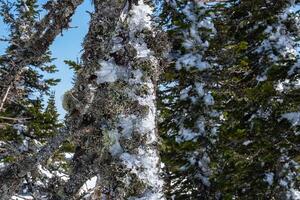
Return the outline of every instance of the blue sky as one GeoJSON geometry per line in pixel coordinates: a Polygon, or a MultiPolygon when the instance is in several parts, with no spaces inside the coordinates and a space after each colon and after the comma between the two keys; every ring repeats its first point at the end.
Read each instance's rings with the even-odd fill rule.
{"type": "MultiPolygon", "coordinates": [[[[63,60],[75,60],[80,59],[81,52],[83,39],[86,34],[88,30],[88,24],[90,17],[86,11],[92,11],[92,6],[91,1],[84,1],[84,3],[77,9],[75,14],[72,19],[71,27],[78,27],[76,28],[72,28],[68,30],[63,32],[63,36],[58,36],[50,48],[52,52],[53,57],[57,59],[53,63],[58,67],[59,71],[50,77],[60,78],[61,82],[56,86],[52,88],[56,94],[56,103],[58,110],[60,114],[60,118],[63,119],[65,112],[62,107],[61,103],[62,101],[62,97],[65,91],[69,90],[72,86],[73,71],[69,69],[67,65],[64,64],[63,60]]],[[[8,29],[3,23],[1,18],[0,21],[0,38],[8,34],[8,29]]],[[[3,54],[7,45],[6,43],[0,42],[0,54],[3,54]]],[[[39,3],[42,4],[46,2],[46,0],[39,0],[39,3]]]]}

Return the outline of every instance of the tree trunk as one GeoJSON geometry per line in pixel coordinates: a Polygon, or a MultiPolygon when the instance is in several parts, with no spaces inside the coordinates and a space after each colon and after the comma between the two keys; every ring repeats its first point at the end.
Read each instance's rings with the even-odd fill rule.
{"type": "MultiPolygon", "coordinates": [[[[73,96],[80,102],[81,107],[75,108],[77,115],[70,115],[69,124],[77,123],[77,118],[82,118],[83,124],[90,126],[91,130],[84,135],[75,135],[74,140],[77,144],[77,150],[74,157],[73,174],[77,174],[76,182],[81,183],[94,176],[99,175],[100,181],[101,198],[120,199],[163,199],[162,190],[163,183],[160,177],[160,159],[157,151],[158,136],[156,130],[156,82],[158,74],[159,60],[156,56],[162,53],[154,45],[160,46],[159,40],[154,41],[156,32],[152,25],[152,19],[153,9],[150,3],[141,1],[134,5],[131,1],[95,1],[95,13],[92,18],[89,32],[84,45],[86,51],[83,55],[84,67],[79,71],[76,84],[72,91],[73,96]],[[88,111],[82,116],[83,111],[88,111]]],[[[74,197],[79,185],[71,183],[76,180],[71,178],[60,195],[60,199],[69,199],[74,197]]]]}

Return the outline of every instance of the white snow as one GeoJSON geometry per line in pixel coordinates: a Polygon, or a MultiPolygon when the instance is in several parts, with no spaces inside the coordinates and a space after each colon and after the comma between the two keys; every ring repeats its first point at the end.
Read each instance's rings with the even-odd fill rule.
{"type": "Polygon", "coordinates": [[[44,166],[38,165],[38,169],[45,177],[52,178],[53,176],[53,174],[48,170],[44,168],[42,167],[44,166]]]}
{"type": "Polygon", "coordinates": [[[82,187],[80,188],[79,193],[80,194],[86,193],[95,188],[96,186],[97,180],[97,176],[95,176],[86,181],[82,187]]]}
{"type": "Polygon", "coordinates": [[[147,45],[144,40],[142,35],[138,37],[137,38],[135,34],[144,30],[151,30],[151,20],[153,12],[153,8],[146,4],[145,5],[143,0],[139,0],[138,5],[133,5],[132,9],[130,12],[130,17],[128,18],[128,22],[130,33],[129,31],[130,39],[130,43],[135,49],[137,53],[137,58],[146,58],[150,56],[151,56],[151,51],[147,46],[147,45]]]}
{"type": "Polygon", "coordinates": [[[205,95],[203,101],[204,99],[204,103],[208,106],[214,105],[214,99],[210,92],[209,93],[205,95]]]}
{"type": "Polygon", "coordinates": [[[138,5],[133,5],[132,9],[130,12],[130,17],[128,20],[129,27],[130,31],[134,33],[138,31],[142,31],[143,29],[147,29],[151,30],[151,16],[153,13],[153,8],[146,4],[145,5],[143,0],[139,0],[138,5]]]}
{"type": "Polygon", "coordinates": [[[133,78],[129,79],[129,83],[132,84],[137,84],[142,82],[143,72],[142,70],[138,69],[136,70],[134,70],[131,72],[133,76],[133,78]]]}
{"type": "MultiPolygon", "coordinates": [[[[293,36],[286,30],[288,29],[285,24],[285,23],[288,19],[291,11],[290,9],[286,9],[286,10],[282,12],[282,14],[278,16],[278,23],[273,26],[268,26],[264,31],[267,36],[267,38],[262,42],[260,47],[255,51],[258,53],[267,52],[270,59],[270,60],[275,62],[279,60],[279,56],[278,56],[274,54],[279,53],[283,58],[287,58],[295,60],[298,54],[296,47],[297,46],[293,36]],[[274,51],[275,49],[276,53],[274,51]]],[[[290,70],[289,74],[292,73],[290,70]]]]}
{"type": "Polygon", "coordinates": [[[190,22],[191,26],[188,30],[183,30],[184,40],[182,44],[186,50],[185,54],[177,58],[175,67],[178,70],[184,69],[189,70],[192,68],[195,68],[201,71],[211,68],[210,64],[203,59],[204,54],[206,50],[209,46],[209,42],[203,39],[202,34],[200,29],[206,29],[215,35],[216,30],[212,21],[211,17],[200,17],[205,13],[205,9],[199,9],[200,7],[204,7],[202,3],[189,2],[182,10],[182,12],[190,22]]]}
{"type": "Polygon", "coordinates": [[[299,126],[300,124],[300,112],[289,112],[291,113],[286,113],[282,115],[282,118],[287,119],[292,125],[293,126],[299,126]]]}
{"type": "Polygon", "coordinates": [[[193,132],[191,129],[181,128],[178,135],[175,139],[177,143],[182,143],[182,142],[195,140],[199,135],[199,133],[193,132]]]}
{"type": "Polygon", "coordinates": [[[163,184],[163,182],[159,177],[159,173],[160,169],[157,165],[159,162],[159,158],[158,153],[151,149],[148,149],[144,150],[143,148],[139,148],[137,154],[133,154],[125,153],[121,154],[120,158],[128,169],[129,169],[134,173],[142,180],[146,182],[151,186],[155,188],[161,188],[163,184]]]}
{"type": "Polygon", "coordinates": [[[11,200],[33,200],[34,198],[32,196],[26,195],[15,195],[11,197],[11,200]]]}
{"type": "Polygon", "coordinates": [[[132,40],[135,42],[131,42],[132,46],[134,47],[137,52],[137,56],[135,57],[139,58],[143,58],[147,57],[151,55],[151,52],[149,48],[148,50],[147,44],[142,40],[138,41],[136,40],[132,40]]]}
{"type": "Polygon", "coordinates": [[[65,159],[70,160],[73,158],[74,154],[75,153],[64,153],[64,155],[65,159]]]}
{"type": "Polygon", "coordinates": [[[209,177],[204,176],[200,174],[198,174],[198,176],[201,181],[205,186],[210,187],[211,184],[209,180],[209,177]]]}
{"type": "Polygon", "coordinates": [[[203,97],[205,93],[204,88],[204,84],[202,83],[196,82],[195,85],[197,93],[199,97],[203,97]]]}
{"type": "Polygon", "coordinates": [[[191,92],[192,86],[188,86],[190,87],[184,88],[184,89],[180,91],[180,100],[186,100],[190,95],[189,94],[190,90],[191,92]]]}
{"type": "Polygon", "coordinates": [[[20,152],[24,152],[29,150],[29,138],[28,137],[24,137],[24,140],[23,138],[22,143],[18,148],[20,152]]]}
{"type": "Polygon", "coordinates": [[[180,57],[176,62],[176,69],[179,70],[183,68],[189,70],[193,67],[194,67],[201,71],[205,70],[209,68],[210,68],[210,66],[207,62],[203,61],[202,60],[202,55],[197,54],[193,53],[188,53],[180,57]]]}
{"type": "Polygon", "coordinates": [[[131,115],[125,116],[126,115],[122,115],[120,116],[119,117],[119,121],[118,125],[122,128],[122,132],[121,130],[122,136],[123,136],[128,139],[129,138],[132,136],[132,133],[136,125],[137,117],[135,115],[131,115]]]}
{"type": "Polygon", "coordinates": [[[137,100],[139,104],[143,106],[147,106],[149,111],[145,117],[144,118],[140,118],[137,122],[137,129],[140,133],[145,134],[147,134],[147,143],[149,144],[157,140],[156,133],[155,135],[155,130],[156,124],[155,126],[156,120],[155,118],[156,114],[156,109],[155,100],[156,98],[154,85],[151,80],[149,80],[142,83],[147,88],[148,94],[141,96],[139,96],[132,92],[133,91],[128,91],[128,95],[134,100],[137,100]]]}
{"type": "Polygon", "coordinates": [[[110,154],[111,152],[112,156],[115,156],[121,154],[123,152],[123,148],[121,146],[119,142],[120,134],[119,136],[118,130],[115,129],[110,131],[109,130],[108,135],[110,140],[112,144],[110,147],[110,154]]]}
{"type": "Polygon", "coordinates": [[[242,143],[244,144],[242,145],[247,146],[253,142],[254,141],[248,140],[247,140],[242,143]]]}
{"type": "Polygon", "coordinates": [[[100,62],[101,68],[100,70],[96,72],[97,76],[97,82],[98,84],[108,82],[114,82],[118,79],[117,72],[117,68],[116,64],[111,61],[107,61],[101,60],[100,62]]]}
{"type": "Polygon", "coordinates": [[[15,124],[13,125],[13,129],[17,130],[17,133],[20,134],[23,132],[25,132],[27,130],[27,126],[23,124],[19,123],[20,124],[15,124]]]}
{"type": "Polygon", "coordinates": [[[196,125],[200,134],[203,135],[205,134],[205,119],[203,118],[204,119],[200,118],[202,119],[198,119],[196,123],[196,125]]]}
{"type": "Polygon", "coordinates": [[[290,191],[291,197],[292,200],[300,200],[300,191],[295,189],[291,189],[290,191]]]}
{"type": "Polygon", "coordinates": [[[267,80],[267,76],[265,75],[260,75],[262,76],[257,76],[256,80],[259,82],[262,82],[267,80]]]}
{"type": "Polygon", "coordinates": [[[264,181],[266,182],[271,186],[273,183],[274,177],[274,173],[272,172],[267,172],[269,173],[265,173],[264,181]]]}

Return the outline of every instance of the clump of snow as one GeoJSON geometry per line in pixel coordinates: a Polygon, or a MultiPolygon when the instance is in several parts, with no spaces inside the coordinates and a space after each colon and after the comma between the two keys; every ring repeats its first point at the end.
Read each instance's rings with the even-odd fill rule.
{"type": "Polygon", "coordinates": [[[134,100],[137,100],[140,105],[148,108],[148,111],[146,115],[138,120],[137,121],[137,129],[139,133],[148,135],[147,136],[147,142],[148,144],[153,142],[157,140],[156,133],[155,135],[155,130],[156,124],[155,126],[156,121],[155,116],[156,118],[156,106],[155,104],[156,98],[154,85],[151,80],[147,80],[136,85],[132,85],[132,87],[138,87],[136,88],[142,87],[147,88],[147,94],[139,95],[136,94],[133,89],[128,90],[128,96],[134,100]]]}
{"type": "Polygon", "coordinates": [[[95,176],[86,181],[82,187],[80,188],[79,193],[79,194],[83,194],[88,192],[95,188],[96,186],[97,180],[97,176],[95,176]]]}
{"type": "Polygon", "coordinates": [[[128,200],[162,200],[164,199],[162,194],[158,193],[148,192],[147,193],[143,195],[144,196],[139,198],[135,197],[129,197],[128,200]]]}
{"type": "Polygon", "coordinates": [[[38,165],[38,169],[41,173],[42,174],[46,177],[48,178],[52,178],[53,176],[53,174],[48,170],[43,167],[44,166],[38,165]]]}
{"type": "Polygon", "coordinates": [[[3,162],[0,162],[0,172],[2,168],[3,170],[6,166],[7,165],[3,162]]]}
{"type": "Polygon", "coordinates": [[[201,71],[205,70],[211,67],[207,62],[203,61],[202,60],[202,55],[197,54],[193,53],[188,53],[179,58],[176,62],[176,69],[179,70],[183,68],[189,70],[194,67],[201,71]]]}
{"type": "Polygon", "coordinates": [[[118,132],[118,130],[114,130],[116,129],[109,131],[108,130],[108,135],[111,143],[113,144],[111,145],[109,150],[112,156],[115,156],[121,154],[123,151],[123,149],[120,144],[119,140],[120,136],[118,132]]]}
{"type": "Polygon", "coordinates": [[[205,119],[198,119],[196,123],[197,129],[198,127],[198,132],[202,135],[206,134],[205,133],[205,119]]]}
{"type": "Polygon", "coordinates": [[[210,184],[209,177],[211,175],[211,171],[209,167],[210,159],[207,153],[205,151],[202,155],[201,159],[199,159],[198,164],[199,169],[200,167],[200,171],[198,175],[197,175],[200,179],[204,185],[208,186],[209,188],[210,184]],[[201,171],[201,175],[200,173],[201,171]]]}
{"type": "Polygon", "coordinates": [[[206,50],[209,46],[209,42],[204,39],[201,29],[205,29],[212,34],[216,34],[216,30],[213,23],[211,17],[204,17],[205,9],[202,9],[203,5],[202,3],[188,2],[182,10],[182,12],[185,16],[190,22],[191,26],[188,30],[183,30],[184,40],[182,46],[187,50],[182,56],[177,59],[175,67],[178,70],[184,69],[189,70],[192,68],[195,68],[201,71],[211,68],[210,64],[204,60],[204,55],[206,50]]]}
{"type": "Polygon", "coordinates": [[[144,41],[140,40],[141,41],[134,40],[134,42],[131,42],[132,45],[135,49],[137,53],[137,56],[135,57],[139,58],[143,58],[147,57],[151,55],[151,51],[150,50],[147,46],[147,45],[144,41]]]}
{"type": "MultiPolygon", "coordinates": [[[[119,79],[127,79],[127,72],[125,67],[119,66],[115,63],[113,59],[107,61],[103,60],[100,60],[99,63],[101,66],[100,70],[99,70],[95,72],[97,76],[97,83],[99,84],[107,82],[110,83],[117,81],[119,79]]],[[[96,88],[90,88],[92,94],[94,93],[96,88]]]]}
{"type": "Polygon", "coordinates": [[[142,70],[138,69],[136,70],[132,70],[132,73],[131,71],[133,78],[130,78],[129,81],[130,84],[138,84],[142,82],[143,72],[142,70]]]}
{"type": "Polygon", "coordinates": [[[300,112],[289,112],[291,113],[286,113],[282,115],[282,118],[287,119],[292,125],[293,126],[299,126],[300,124],[300,112]]]}
{"type": "Polygon", "coordinates": [[[20,152],[24,152],[29,150],[29,138],[27,137],[25,137],[22,142],[22,144],[18,147],[20,148],[18,148],[20,152]]]}
{"type": "Polygon", "coordinates": [[[178,136],[176,136],[175,140],[177,143],[181,143],[187,141],[195,141],[200,134],[197,132],[195,132],[190,129],[181,128],[179,132],[178,136]]]}
{"type": "Polygon", "coordinates": [[[151,16],[153,13],[153,8],[146,4],[145,5],[143,0],[139,0],[138,4],[133,6],[130,12],[130,18],[128,19],[129,23],[128,21],[130,31],[134,33],[138,31],[142,31],[143,29],[147,29],[151,30],[151,16]]]}
{"type": "Polygon", "coordinates": [[[163,185],[163,181],[161,180],[159,175],[160,171],[160,169],[158,165],[159,161],[159,157],[156,151],[152,149],[144,149],[140,147],[137,154],[133,154],[125,153],[121,154],[120,158],[128,169],[129,169],[138,176],[141,180],[145,181],[148,185],[154,188],[157,188],[157,191],[160,191],[160,189],[163,185]]]}
{"type": "Polygon", "coordinates": [[[70,160],[73,158],[74,154],[75,153],[64,153],[64,155],[65,159],[70,160]]]}
{"type": "Polygon", "coordinates": [[[122,37],[114,36],[111,41],[112,45],[111,53],[117,52],[119,50],[123,48],[123,43],[122,45],[123,39],[122,37]]]}
{"type": "Polygon", "coordinates": [[[122,115],[119,117],[119,121],[118,125],[122,128],[122,130],[121,132],[123,137],[127,138],[127,139],[131,137],[134,129],[136,125],[137,121],[137,117],[134,115],[124,116],[126,115],[122,115]]]}
{"type": "Polygon", "coordinates": [[[26,131],[27,131],[27,126],[23,124],[22,124],[18,123],[20,124],[15,124],[13,125],[13,129],[17,130],[17,133],[20,134],[26,131]]]}
{"type": "MultiPolygon", "coordinates": [[[[268,27],[264,31],[267,37],[261,44],[259,48],[257,48],[256,52],[259,53],[263,53],[261,52],[267,53],[268,56],[270,60],[274,62],[278,61],[280,57],[285,58],[291,59],[296,61],[296,59],[299,54],[297,50],[297,44],[296,44],[294,36],[288,31],[288,27],[286,27],[286,21],[290,20],[291,19],[291,15],[290,15],[292,11],[289,9],[287,9],[281,13],[278,17],[277,23],[272,26],[266,26],[268,27]]],[[[289,72],[289,74],[292,74],[294,70],[294,66],[289,72]]],[[[298,19],[293,17],[294,21],[298,19]]]]}
{"type": "Polygon", "coordinates": [[[205,120],[201,118],[199,118],[196,123],[196,128],[199,130],[195,131],[191,130],[192,129],[180,128],[180,129],[177,136],[176,136],[175,140],[177,143],[181,143],[187,141],[196,141],[196,139],[200,136],[206,135],[205,134],[205,120]]]}
{"type": "Polygon", "coordinates": [[[248,140],[247,140],[242,143],[244,144],[242,145],[247,146],[253,142],[254,141],[248,140]]]}
{"type": "Polygon", "coordinates": [[[265,75],[260,75],[262,76],[257,76],[256,80],[259,82],[262,82],[267,80],[267,76],[265,75]]]}
{"type": "Polygon", "coordinates": [[[274,177],[274,173],[272,172],[267,172],[269,173],[265,173],[264,181],[266,182],[271,186],[273,183],[274,177]]]}
{"type": "Polygon", "coordinates": [[[204,28],[208,30],[210,30],[214,33],[215,33],[217,32],[215,27],[213,23],[211,18],[209,17],[207,17],[205,18],[199,22],[198,23],[198,27],[200,28],[204,28]]]}
{"type": "Polygon", "coordinates": [[[196,82],[195,85],[197,93],[199,97],[203,97],[205,93],[204,88],[204,84],[202,83],[196,82]]]}
{"type": "Polygon", "coordinates": [[[214,99],[210,92],[209,93],[205,95],[203,99],[205,104],[208,106],[214,105],[214,99]]]}
{"type": "Polygon", "coordinates": [[[144,42],[143,34],[142,34],[138,37],[136,37],[136,33],[145,30],[151,30],[151,20],[153,12],[153,8],[149,5],[145,4],[143,0],[139,0],[138,4],[133,6],[130,12],[130,16],[128,19],[130,42],[129,42],[135,49],[137,54],[136,57],[139,58],[146,58],[150,56],[151,56],[151,51],[148,47],[145,41],[144,42]]]}
{"type": "Polygon", "coordinates": [[[205,186],[210,187],[211,184],[209,180],[209,177],[204,176],[201,174],[197,174],[198,177],[205,186]]]}
{"type": "Polygon", "coordinates": [[[11,200],[34,200],[34,198],[30,195],[15,195],[11,197],[11,200]]]}
{"type": "Polygon", "coordinates": [[[192,87],[193,86],[188,86],[190,87],[184,88],[184,89],[180,91],[180,99],[182,100],[186,100],[189,96],[189,92],[191,91],[192,87]]]}
{"type": "Polygon", "coordinates": [[[101,60],[100,62],[101,68],[100,70],[96,72],[97,76],[97,82],[98,84],[108,82],[114,82],[118,79],[117,72],[117,68],[118,68],[116,64],[111,61],[107,61],[101,60]]]}
{"type": "Polygon", "coordinates": [[[289,191],[289,195],[291,198],[289,199],[296,200],[300,200],[300,191],[296,189],[292,188],[294,189],[292,189],[289,191]]]}

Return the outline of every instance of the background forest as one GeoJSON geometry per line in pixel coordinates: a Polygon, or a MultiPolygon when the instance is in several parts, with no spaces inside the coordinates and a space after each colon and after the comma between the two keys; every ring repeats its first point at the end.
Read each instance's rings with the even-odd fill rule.
{"type": "Polygon", "coordinates": [[[299,50],[300,28],[300,0],[195,0],[191,1],[181,0],[47,0],[0,0],[1,29],[0,46],[0,200],[18,199],[61,200],[81,199],[90,200],[164,200],[249,199],[300,200],[300,58],[299,50]],[[75,15],[80,21],[79,26],[89,27],[83,39],[83,29],[70,35],[70,30],[79,28],[70,24],[75,15]],[[63,63],[58,61],[51,51],[58,38],[63,41],[58,59],[65,58],[63,63]],[[88,11],[84,14],[78,8],[82,3],[88,11]],[[61,103],[57,95],[63,92],[61,103]],[[83,44],[77,49],[78,40],[83,44]],[[60,87],[55,87],[62,79],[60,87]]]}

